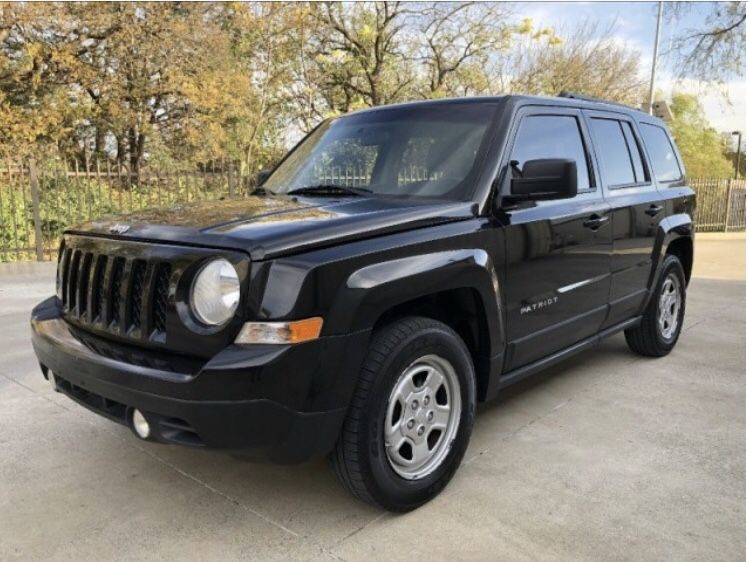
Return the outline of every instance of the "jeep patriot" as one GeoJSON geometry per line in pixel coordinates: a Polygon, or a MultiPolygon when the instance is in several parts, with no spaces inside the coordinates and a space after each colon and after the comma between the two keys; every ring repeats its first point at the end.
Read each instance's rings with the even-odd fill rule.
{"type": "Polygon", "coordinates": [[[652,358],[667,355],[676,344],[683,324],[687,286],[693,264],[693,195],[672,137],[661,120],[625,106],[567,94],[557,97],[510,96],[429,101],[380,107],[326,120],[310,133],[270,172],[258,174],[260,185],[246,198],[188,204],[89,222],[64,232],[59,251],[56,295],[35,306],[31,319],[33,345],[44,376],[55,388],[83,406],[131,428],[140,439],[224,451],[274,462],[296,462],[325,454],[342,484],[359,498],[392,511],[409,511],[429,501],[447,485],[466,451],[478,402],[494,399],[501,390],[622,330],[632,351],[652,358]]]}

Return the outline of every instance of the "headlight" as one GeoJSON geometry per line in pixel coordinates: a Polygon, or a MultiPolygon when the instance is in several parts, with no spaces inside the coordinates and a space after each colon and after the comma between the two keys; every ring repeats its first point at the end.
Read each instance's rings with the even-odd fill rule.
{"type": "Polygon", "coordinates": [[[214,326],[223,324],[232,318],[238,306],[240,295],[240,284],[238,275],[232,264],[227,260],[220,258],[208,262],[197,274],[192,284],[190,299],[190,304],[193,312],[199,320],[205,324],[214,326]]]}
{"type": "Polygon", "coordinates": [[[62,287],[62,274],[64,263],[65,246],[63,241],[58,251],[58,256],[56,278],[56,295],[61,302],[63,300],[62,287]]]}
{"type": "Polygon", "coordinates": [[[58,265],[58,270],[56,278],[56,294],[59,300],[61,301],[63,300],[61,276],[62,264],[60,263],[59,267],[58,265]]]}

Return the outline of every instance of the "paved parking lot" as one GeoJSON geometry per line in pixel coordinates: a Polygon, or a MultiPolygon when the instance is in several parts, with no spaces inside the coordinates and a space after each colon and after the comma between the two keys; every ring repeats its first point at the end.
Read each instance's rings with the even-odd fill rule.
{"type": "Polygon", "coordinates": [[[422,559],[563,560],[743,560],[745,549],[745,238],[714,235],[698,239],[696,275],[690,287],[685,329],[677,349],[665,359],[651,360],[632,355],[620,335],[507,392],[499,401],[482,406],[464,464],[442,496],[416,512],[395,517],[354,501],[339,487],[322,460],[291,467],[248,464],[220,454],[138,442],[128,430],[98,417],[50,390],[37,368],[29,341],[28,312],[34,303],[53,292],[53,264],[0,265],[0,559],[150,559],[417,560],[422,559]]]}

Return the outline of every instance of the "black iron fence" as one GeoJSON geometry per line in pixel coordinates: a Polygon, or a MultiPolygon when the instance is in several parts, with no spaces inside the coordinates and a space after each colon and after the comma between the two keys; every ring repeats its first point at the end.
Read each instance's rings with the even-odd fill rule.
{"type": "Polygon", "coordinates": [[[698,232],[728,232],[745,230],[746,224],[746,183],[744,179],[709,179],[697,178],[690,181],[691,185],[697,195],[697,205],[694,220],[698,232]]]}
{"type": "MultiPolygon", "coordinates": [[[[71,225],[106,215],[186,202],[247,196],[253,177],[228,163],[221,163],[197,167],[143,167],[136,176],[109,163],[92,164],[86,169],[57,160],[38,163],[27,161],[21,163],[8,160],[0,163],[0,261],[43,260],[55,259],[60,234],[71,225]]],[[[695,220],[697,231],[712,232],[745,230],[745,180],[711,179],[697,178],[690,182],[698,196],[695,220]]],[[[367,177],[366,171],[334,168],[320,173],[326,181],[355,186],[367,177]]],[[[404,182],[422,178],[424,170],[413,169],[399,179],[404,182]]]]}
{"type": "Polygon", "coordinates": [[[0,162],[0,261],[43,260],[54,259],[60,235],[68,226],[114,213],[123,213],[187,202],[243,196],[248,192],[252,177],[227,164],[215,164],[204,167],[180,168],[162,168],[144,167],[136,175],[108,163],[91,165],[86,169],[59,161],[40,163],[29,161],[20,164],[10,161],[0,162]]]}

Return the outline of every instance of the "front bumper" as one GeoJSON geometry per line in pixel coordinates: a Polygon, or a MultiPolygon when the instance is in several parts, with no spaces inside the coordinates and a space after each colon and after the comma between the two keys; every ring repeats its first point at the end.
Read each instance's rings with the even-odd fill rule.
{"type": "Polygon", "coordinates": [[[114,343],[79,331],[68,324],[62,317],[57,298],[53,297],[41,303],[33,310],[31,319],[33,347],[46,377],[54,376],[59,390],[77,402],[117,422],[129,425],[133,409],[142,411],[150,423],[154,441],[235,451],[249,457],[277,462],[299,462],[331,450],[339,433],[370,334],[361,332],[345,336],[327,337],[294,346],[266,345],[231,345],[207,361],[114,343]]]}

